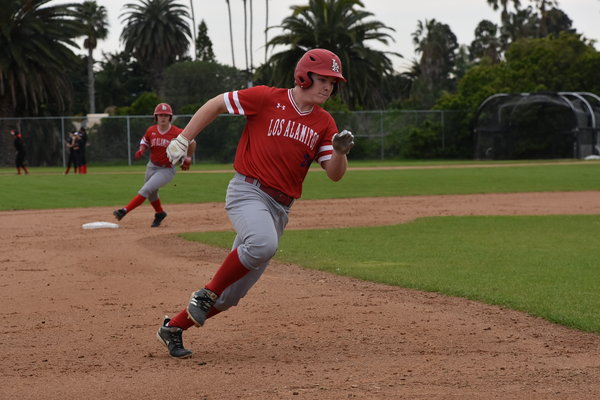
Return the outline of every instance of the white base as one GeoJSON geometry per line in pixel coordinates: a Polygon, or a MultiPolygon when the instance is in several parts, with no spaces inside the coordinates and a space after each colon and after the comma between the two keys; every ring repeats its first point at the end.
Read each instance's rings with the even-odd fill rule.
{"type": "Polygon", "coordinates": [[[98,221],[99,222],[94,222],[83,224],[82,227],[84,229],[91,229],[110,228],[119,228],[119,225],[115,223],[106,222],[98,221]]]}

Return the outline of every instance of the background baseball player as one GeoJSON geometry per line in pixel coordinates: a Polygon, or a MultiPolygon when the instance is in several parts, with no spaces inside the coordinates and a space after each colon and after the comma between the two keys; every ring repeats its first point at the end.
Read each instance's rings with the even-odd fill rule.
{"type": "MultiPolygon", "coordinates": [[[[135,160],[139,160],[148,148],[150,151],[150,159],[147,164],[144,184],[137,194],[125,207],[116,210],[112,213],[118,221],[148,199],[156,212],[151,227],[158,227],[167,214],[163,209],[159,196],[159,189],[171,181],[176,173],[175,163],[171,163],[166,153],[166,149],[172,139],[181,133],[182,129],[171,124],[173,114],[171,106],[165,103],[160,103],[155,107],[154,118],[157,124],[149,127],[140,141],[140,145],[134,156],[135,160]]],[[[182,161],[181,170],[189,170],[196,145],[195,141],[192,141],[180,158],[182,161]]]]}
{"type": "Polygon", "coordinates": [[[182,332],[193,325],[200,326],[209,318],[236,305],[261,276],[277,249],[280,238],[288,221],[288,214],[295,199],[301,197],[302,185],[312,161],[317,161],[332,181],[341,180],[347,168],[347,154],[353,145],[353,135],[347,131],[339,133],[335,122],[329,113],[319,106],[329,98],[338,82],[345,81],[340,60],[334,53],[323,49],[309,50],[299,61],[294,72],[295,88],[287,89],[261,86],[225,93],[210,100],[198,110],[180,135],[172,141],[167,150],[170,160],[175,163],[186,154],[190,142],[221,113],[238,114],[246,117],[246,124],[238,145],[234,163],[235,175],[229,183],[226,198],[226,210],[237,234],[231,251],[210,282],[193,294],[188,306],[171,319],[166,316],[157,333],[158,338],[166,345],[172,358],[185,358],[193,353],[183,347],[182,332]]]}
{"type": "Polygon", "coordinates": [[[14,136],[14,145],[16,150],[15,165],[17,170],[17,174],[21,176],[21,168],[25,174],[28,174],[28,170],[25,164],[25,155],[26,157],[25,145],[22,134],[11,129],[10,134],[14,136]]]}
{"type": "Polygon", "coordinates": [[[79,152],[79,159],[80,163],[79,172],[82,174],[87,174],[87,161],[86,152],[88,137],[87,130],[83,127],[81,127],[78,132],[79,134],[78,142],[79,152]]]}

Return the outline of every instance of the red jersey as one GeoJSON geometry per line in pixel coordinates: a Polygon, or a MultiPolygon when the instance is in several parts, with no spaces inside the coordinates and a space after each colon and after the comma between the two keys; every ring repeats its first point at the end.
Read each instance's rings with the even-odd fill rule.
{"type": "Polygon", "coordinates": [[[171,124],[170,127],[166,132],[161,133],[159,130],[158,125],[153,125],[148,128],[145,134],[141,139],[140,144],[150,148],[150,159],[153,164],[165,167],[172,167],[172,164],[169,160],[166,153],[166,149],[170,142],[182,132],[182,129],[171,124]]]}
{"type": "Polygon", "coordinates": [[[279,190],[295,198],[300,198],[302,191],[302,185],[313,159],[320,164],[331,158],[333,152],[332,137],[338,130],[335,122],[329,113],[316,104],[310,111],[301,111],[292,97],[292,89],[283,89],[264,86],[257,86],[251,88],[224,93],[224,100],[229,114],[245,115],[247,121],[237,148],[234,164],[234,169],[241,174],[259,179],[263,184],[279,190]]]}

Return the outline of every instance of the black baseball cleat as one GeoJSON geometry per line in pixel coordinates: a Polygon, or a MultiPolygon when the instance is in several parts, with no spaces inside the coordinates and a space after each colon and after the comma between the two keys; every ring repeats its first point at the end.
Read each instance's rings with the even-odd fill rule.
{"type": "Polygon", "coordinates": [[[165,316],[162,326],[159,329],[157,333],[157,337],[167,348],[171,357],[181,359],[191,357],[192,351],[184,348],[182,338],[183,329],[176,327],[172,327],[166,326],[171,319],[165,316]]]}
{"type": "Polygon", "coordinates": [[[167,215],[167,213],[163,211],[164,212],[159,213],[155,213],[155,217],[151,225],[151,227],[159,227],[162,221],[167,215]]]}
{"type": "Polygon", "coordinates": [[[127,213],[127,211],[125,208],[121,208],[114,211],[113,214],[114,215],[116,219],[120,221],[127,213]]]}
{"type": "Polygon", "coordinates": [[[204,288],[193,293],[187,308],[187,312],[190,319],[198,326],[202,326],[206,319],[207,314],[218,298],[217,294],[205,288],[204,288]]]}

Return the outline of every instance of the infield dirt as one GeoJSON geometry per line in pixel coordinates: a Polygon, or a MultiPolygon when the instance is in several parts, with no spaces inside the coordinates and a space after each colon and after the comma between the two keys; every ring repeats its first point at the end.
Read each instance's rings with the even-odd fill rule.
{"type": "MultiPolygon", "coordinates": [[[[172,360],[155,335],[164,315],[178,313],[187,303],[189,294],[210,278],[228,252],[177,238],[180,232],[230,229],[222,203],[165,205],[169,215],[158,230],[149,227],[154,212],[146,203],[122,220],[119,229],[82,230],[81,224],[94,221],[113,221],[111,208],[0,212],[0,300],[1,306],[0,399],[192,399],[196,400],[253,399],[598,399],[600,395],[600,336],[568,329],[518,312],[471,301],[366,282],[274,262],[239,306],[209,320],[203,328],[192,328],[184,334],[184,344],[194,352],[192,359],[172,360]]],[[[293,206],[288,229],[397,224],[424,216],[447,215],[483,215],[600,214],[600,192],[572,192],[452,196],[428,196],[315,201],[300,200],[293,206]]]]}

